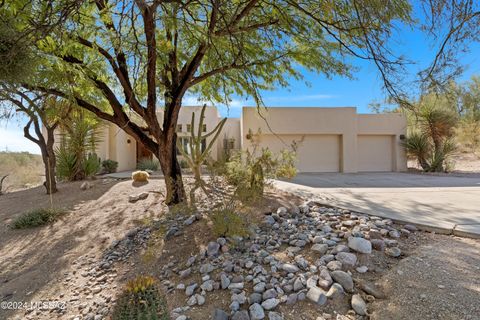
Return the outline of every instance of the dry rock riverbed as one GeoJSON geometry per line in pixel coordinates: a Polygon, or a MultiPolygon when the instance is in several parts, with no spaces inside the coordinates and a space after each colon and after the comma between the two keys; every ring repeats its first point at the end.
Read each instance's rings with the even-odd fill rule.
{"type": "Polygon", "coordinates": [[[302,302],[311,309],[309,315],[318,315],[315,319],[327,319],[339,316],[334,308],[339,305],[346,317],[361,319],[368,316],[368,303],[384,295],[372,282],[354,281],[353,275],[368,273],[372,251],[394,258],[400,257],[402,251],[398,246],[401,236],[407,237],[417,229],[411,225],[396,228],[390,220],[354,214],[347,211],[319,206],[314,201],[288,210],[284,207],[265,217],[262,225],[255,229],[254,236],[249,239],[236,238],[232,239],[221,238],[209,243],[206,248],[183,263],[166,265],[163,269],[163,284],[168,292],[179,291],[185,294],[186,304],[172,310],[172,319],[189,319],[188,312],[192,307],[203,305],[209,298],[209,294],[214,291],[221,291],[230,297],[228,308],[215,308],[212,318],[218,320],[294,319],[288,308],[302,302]],[[192,279],[191,275],[196,275],[197,281],[192,279]],[[323,313],[322,309],[333,311],[323,313]]]}
{"type": "MultiPolygon", "coordinates": [[[[323,206],[313,201],[309,201],[300,206],[280,207],[261,216],[261,222],[251,228],[250,236],[212,239],[192,251],[164,252],[168,255],[154,268],[154,273],[165,293],[172,320],[200,319],[228,320],[335,319],[369,319],[373,305],[380,301],[388,302],[388,298],[378,279],[408,254],[410,249],[416,246],[417,236],[422,234],[412,225],[397,225],[390,220],[323,206]]],[[[52,299],[68,301],[68,308],[48,310],[27,310],[24,314],[18,315],[18,319],[48,319],[97,320],[108,319],[122,282],[135,275],[139,258],[147,249],[149,240],[160,230],[164,230],[163,235],[165,243],[187,243],[199,229],[206,229],[205,213],[198,212],[190,215],[157,219],[149,227],[141,227],[130,230],[123,239],[114,241],[100,259],[94,256],[84,255],[75,260],[73,271],[65,273],[63,282],[68,289],[52,299]]]]}

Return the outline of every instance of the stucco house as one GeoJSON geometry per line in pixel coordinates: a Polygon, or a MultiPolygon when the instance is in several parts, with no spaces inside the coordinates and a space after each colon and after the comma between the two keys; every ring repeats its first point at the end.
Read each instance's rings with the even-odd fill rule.
{"type": "MultiPolygon", "coordinates": [[[[255,133],[255,140],[259,147],[267,147],[276,152],[289,147],[295,142],[297,149],[297,167],[300,172],[339,172],[352,173],[356,172],[405,171],[407,167],[406,155],[400,141],[405,138],[407,124],[404,115],[395,113],[387,114],[358,114],[355,107],[270,107],[260,113],[253,107],[243,107],[241,117],[228,119],[211,153],[212,159],[217,159],[227,150],[240,150],[253,147],[250,133],[255,133]]],[[[113,124],[108,124],[102,130],[101,142],[98,146],[97,154],[102,159],[111,159],[119,162],[118,171],[135,169],[137,162],[143,158],[152,156],[140,143],[113,124]]],[[[192,111],[196,113],[197,123],[200,114],[201,106],[186,106],[181,109],[178,122],[177,133],[181,142],[186,143],[185,136],[189,135],[192,111]]],[[[205,113],[204,131],[210,131],[222,119],[216,107],[208,106],[205,113]]],[[[160,110],[158,114],[159,121],[162,121],[163,114],[160,110]]]]}

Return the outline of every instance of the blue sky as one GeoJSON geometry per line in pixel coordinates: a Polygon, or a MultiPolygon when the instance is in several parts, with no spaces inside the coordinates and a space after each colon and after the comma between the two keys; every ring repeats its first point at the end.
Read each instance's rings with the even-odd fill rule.
{"type": "MultiPolygon", "coordinates": [[[[360,68],[354,75],[354,79],[335,77],[328,79],[323,75],[305,71],[301,69],[304,76],[303,81],[290,81],[290,87],[262,93],[266,106],[275,107],[289,106],[318,107],[347,106],[357,107],[359,113],[369,113],[368,104],[374,101],[382,102],[385,98],[379,73],[372,63],[366,61],[352,60],[352,64],[360,68]]],[[[404,55],[416,63],[408,67],[408,73],[405,77],[410,78],[432,61],[436,49],[431,47],[424,34],[403,28],[397,34],[398,38],[391,43],[397,55],[404,55]]],[[[39,153],[38,147],[23,137],[21,122],[13,121],[6,124],[0,123],[0,151],[27,151],[35,153],[39,153]]],[[[467,80],[473,75],[480,75],[480,45],[476,43],[470,46],[470,51],[460,56],[460,61],[466,68],[465,72],[458,80],[463,81],[467,80]]],[[[218,106],[222,116],[233,117],[240,117],[241,106],[254,106],[253,100],[234,98],[229,107],[218,106]]],[[[188,97],[184,99],[184,105],[199,104],[194,97],[188,97]]]]}

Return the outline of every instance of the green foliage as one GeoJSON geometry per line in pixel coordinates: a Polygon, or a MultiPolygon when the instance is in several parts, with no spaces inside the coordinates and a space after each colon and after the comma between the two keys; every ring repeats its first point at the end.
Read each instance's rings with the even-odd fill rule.
{"type": "Polygon", "coordinates": [[[458,122],[458,118],[454,112],[448,107],[448,101],[444,98],[431,95],[426,95],[417,106],[416,115],[410,115],[410,131],[404,143],[408,154],[416,159],[424,171],[429,172],[438,172],[445,171],[446,162],[456,149],[453,140],[455,127],[458,122]]]}
{"type": "Polygon", "coordinates": [[[151,158],[142,158],[137,164],[137,169],[140,170],[144,171],[148,170],[153,171],[157,171],[159,168],[159,162],[157,159],[151,158]]]}
{"type": "Polygon", "coordinates": [[[85,177],[91,177],[95,175],[100,171],[101,165],[101,161],[99,157],[94,153],[89,153],[87,157],[83,163],[83,171],[85,175],[85,177]]]}
{"type": "Polygon", "coordinates": [[[70,181],[74,181],[77,174],[77,159],[76,154],[70,151],[65,144],[61,144],[60,146],[56,148],[55,152],[56,156],[56,172],[58,177],[63,180],[70,181]]]}
{"type": "Polygon", "coordinates": [[[235,193],[244,201],[256,200],[263,196],[264,189],[268,179],[285,178],[293,178],[297,172],[295,165],[296,157],[296,152],[285,149],[276,155],[267,148],[262,148],[258,153],[255,145],[253,151],[247,150],[242,153],[239,153],[231,157],[230,161],[226,162],[225,178],[229,184],[233,185],[236,189],[235,193]]]}
{"type": "Polygon", "coordinates": [[[216,237],[228,237],[239,236],[243,237],[248,235],[247,223],[243,217],[238,214],[233,210],[229,208],[221,208],[213,211],[210,217],[213,223],[213,231],[216,237]]]}
{"type": "Polygon", "coordinates": [[[94,175],[99,172],[101,165],[100,160],[95,153],[96,146],[99,142],[98,133],[100,122],[85,111],[79,110],[74,110],[70,115],[68,119],[62,122],[61,127],[61,139],[59,147],[56,148],[55,152],[57,159],[57,174],[60,179],[70,181],[81,180],[94,175]]]}
{"type": "Polygon", "coordinates": [[[113,173],[117,171],[118,166],[118,162],[113,160],[108,159],[103,161],[102,162],[102,168],[105,173],[113,173]]]}
{"type": "Polygon", "coordinates": [[[138,277],[128,282],[124,290],[118,299],[114,308],[112,318],[114,320],[166,320],[170,319],[164,298],[161,295],[155,280],[153,277],[147,276],[138,276],[138,277]]]}
{"type": "Polygon", "coordinates": [[[29,46],[28,42],[21,38],[22,36],[14,27],[13,19],[9,19],[4,16],[0,21],[0,81],[6,81],[10,83],[17,83],[28,77],[32,74],[32,66],[34,65],[32,62],[33,56],[31,48],[29,46]]]}
{"type": "Polygon", "coordinates": [[[61,215],[65,213],[65,211],[56,209],[46,209],[43,208],[39,209],[35,209],[31,211],[25,213],[21,215],[14,220],[12,224],[12,228],[16,229],[20,229],[31,228],[51,223],[57,220],[61,215]]]}
{"type": "Polygon", "coordinates": [[[182,169],[186,169],[190,167],[189,166],[187,160],[183,159],[182,158],[179,162],[180,166],[182,169]]]}

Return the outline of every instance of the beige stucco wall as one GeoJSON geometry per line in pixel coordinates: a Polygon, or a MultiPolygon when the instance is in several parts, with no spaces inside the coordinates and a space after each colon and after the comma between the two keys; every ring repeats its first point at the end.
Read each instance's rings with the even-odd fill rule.
{"type": "MultiPolygon", "coordinates": [[[[180,110],[179,114],[178,123],[180,125],[182,125],[182,131],[177,133],[177,137],[188,136],[191,134],[187,130],[187,124],[190,125],[192,118],[192,114],[195,113],[195,120],[194,124],[195,134],[197,134],[199,125],[202,106],[183,106],[180,110]]],[[[207,106],[205,112],[204,124],[206,124],[206,134],[212,130],[216,127],[220,120],[220,116],[216,107],[211,106],[207,106]]],[[[218,152],[217,141],[211,150],[211,156],[213,159],[217,159],[218,152]]],[[[163,111],[157,112],[157,116],[161,124],[163,121],[163,111]]],[[[213,136],[207,137],[207,145],[212,141],[213,136]]]]}
{"type": "Polygon", "coordinates": [[[218,157],[221,157],[225,152],[224,150],[225,146],[224,141],[230,139],[234,139],[233,147],[233,151],[240,150],[241,146],[241,133],[240,126],[241,126],[239,118],[227,118],[227,119],[219,136],[217,142],[217,147],[218,157]]]}
{"type": "MultiPolygon", "coordinates": [[[[242,111],[242,149],[252,148],[252,142],[245,137],[251,129],[255,134],[260,128],[259,144],[264,147],[273,146],[274,150],[279,148],[278,144],[272,139],[284,140],[286,147],[296,138],[305,136],[304,142],[299,144],[298,154],[299,162],[298,166],[300,171],[331,172],[336,166],[331,162],[338,158],[338,172],[358,172],[358,166],[359,160],[366,155],[386,155],[382,163],[386,161],[391,157],[391,170],[396,171],[406,170],[406,163],[405,152],[400,143],[400,136],[406,132],[406,120],[402,114],[358,115],[355,107],[323,108],[281,107],[258,110],[251,107],[244,107],[242,111]],[[368,146],[367,149],[358,150],[358,135],[376,135],[386,137],[392,140],[390,146],[385,143],[377,145],[368,142],[375,141],[375,137],[367,140],[361,147],[368,146]],[[338,142],[336,146],[328,137],[338,136],[338,142]],[[312,161],[316,161],[319,164],[316,171],[312,161]],[[337,152],[336,156],[331,154],[337,152]]],[[[386,168],[378,166],[378,170],[382,172],[386,168]]],[[[375,171],[374,166],[367,171],[375,171]]]]}
{"type": "MultiPolygon", "coordinates": [[[[119,171],[136,169],[136,142],[134,138],[126,134],[125,132],[112,124],[110,128],[109,145],[111,159],[119,162],[119,171]],[[128,139],[132,142],[130,144],[126,143],[128,139]]],[[[194,128],[196,133],[198,129],[202,106],[183,106],[180,111],[178,122],[182,127],[182,131],[177,133],[178,137],[188,137],[190,134],[187,130],[187,124],[191,125],[192,115],[195,111],[195,117],[194,128]]],[[[221,119],[216,107],[206,106],[204,123],[206,126],[207,133],[214,129],[221,119]]],[[[223,131],[229,136],[233,136],[237,141],[238,146],[240,145],[239,124],[239,119],[228,119],[223,131]]],[[[223,147],[223,133],[221,133],[218,139],[212,147],[211,152],[211,157],[216,160],[223,147]]],[[[157,114],[158,121],[163,124],[163,110],[160,110],[157,114]]],[[[210,143],[213,136],[207,137],[207,145],[210,143]]]]}
{"type": "MultiPolygon", "coordinates": [[[[275,151],[288,148],[292,141],[297,141],[299,157],[298,166],[301,171],[310,172],[328,172],[391,171],[406,171],[406,160],[405,151],[401,144],[400,136],[406,134],[406,118],[400,114],[357,114],[354,107],[321,108],[287,107],[262,109],[260,117],[256,108],[243,107],[241,119],[229,117],[211,153],[212,158],[216,159],[223,153],[224,138],[235,138],[235,149],[252,148],[251,141],[245,138],[250,128],[254,133],[261,129],[260,144],[275,151]]],[[[119,170],[133,170],[136,165],[136,141],[114,125],[109,125],[106,138],[99,149],[104,157],[119,161],[119,170]]],[[[195,128],[198,128],[201,106],[181,108],[178,123],[182,125],[182,130],[177,136],[188,136],[187,126],[191,121],[192,112],[196,113],[195,128]]],[[[216,107],[207,107],[205,114],[205,122],[208,132],[216,126],[221,118],[216,107]]],[[[163,122],[163,114],[158,112],[158,121],[163,122]]],[[[211,136],[206,142],[210,142],[211,136]]]]}

